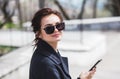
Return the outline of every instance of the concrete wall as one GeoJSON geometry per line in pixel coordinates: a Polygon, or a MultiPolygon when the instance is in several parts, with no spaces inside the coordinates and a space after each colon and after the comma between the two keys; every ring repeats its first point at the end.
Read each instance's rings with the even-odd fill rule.
{"type": "Polygon", "coordinates": [[[4,55],[5,56],[0,57],[0,79],[28,79],[29,64],[31,56],[33,52],[33,47],[29,45],[30,46],[21,47],[23,48],[18,48],[18,49],[13,51],[8,54],[4,55]]]}
{"type": "Polygon", "coordinates": [[[22,66],[12,71],[4,76],[3,75],[0,79],[29,79],[29,63],[27,63],[22,66]]]}

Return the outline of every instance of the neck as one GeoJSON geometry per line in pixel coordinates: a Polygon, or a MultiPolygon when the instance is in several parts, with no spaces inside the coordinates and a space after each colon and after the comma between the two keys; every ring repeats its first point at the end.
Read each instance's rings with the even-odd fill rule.
{"type": "Polygon", "coordinates": [[[57,44],[59,43],[55,42],[54,43],[53,42],[49,43],[50,45],[50,47],[51,45],[56,52],[57,52],[57,44]]]}

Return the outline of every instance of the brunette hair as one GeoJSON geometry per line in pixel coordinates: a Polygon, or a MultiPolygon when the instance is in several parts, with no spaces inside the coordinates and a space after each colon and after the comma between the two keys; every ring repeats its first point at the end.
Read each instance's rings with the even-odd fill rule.
{"type": "Polygon", "coordinates": [[[50,9],[51,8],[44,8],[42,9],[41,9],[35,13],[35,14],[32,20],[32,25],[31,25],[33,29],[34,34],[35,32],[35,37],[34,42],[35,40],[35,46],[38,42],[40,33],[41,26],[41,22],[42,18],[48,15],[54,14],[60,18],[60,19],[62,23],[63,19],[61,15],[58,11],[50,9]]]}

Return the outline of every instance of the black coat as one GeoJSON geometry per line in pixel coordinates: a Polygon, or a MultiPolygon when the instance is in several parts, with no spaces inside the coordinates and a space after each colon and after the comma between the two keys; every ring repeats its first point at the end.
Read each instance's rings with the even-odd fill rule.
{"type": "Polygon", "coordinates": [[[30,72],[29,79],[71,79],[70,75],[69,74],[68,66],[68,62],[66,57],[61,57],[61,55],[60,54],[55,52],[55,51],[49,44],[44,41],[40,39],[40,40],[37,45],[37,48],[36,48],[31,60],[30,68],[30,72]]]}

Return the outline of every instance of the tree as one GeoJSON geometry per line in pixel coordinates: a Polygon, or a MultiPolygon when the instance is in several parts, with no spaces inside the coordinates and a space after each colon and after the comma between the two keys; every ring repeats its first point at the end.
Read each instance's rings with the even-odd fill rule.
{"type": "Polygon", "coordinates": [[[97,4],[98,0],[94,0],[93,7],[93,18],[96,18],[97,12],[97,4]]]}
{"type": "Polygon", "coordinates": [[[120,0],[108,0],[105,6],[106,10],[107,9],[111,12],[112,16],[120,16],[120,0]]]}
{"type": "Polygon", "coordinates": [[[58,0],[54,0],[54,2],[59,8],[63,14],[66,19],[69,20],[70,20],[70,18],[67,13],[66,13],[64,9],[61,5],[58,0]]]}
{"type": "Polygon", "coordinates": [[[19,19],[19,23],[22,28],[22,15],[21,10],[20,1],[18,0],[16,0],[16,4],[18,9],[19,17],[18,15],[19,19]]]}
{"type": "Polygon", "coordinates": [[[2,28],[5,24],[9,22],[10,24],[12,21],[12,17],[14,14],[15,9],[9,10],[11,9],[7,9],[9,8],[8,4],[9,6],[9,0],[1,0],[0,2],[1,6],[0,4],[0,9],[3,14],[4,18],[3,16],[4,21],[0,23],[0,28],[2,28]]]}
{"type": "Polygon", "coordinates": [[[45,6],[45,0],[39,0],[39,8],[44,8],[45,6]]]}
{"type": "Polygon", "coordinates": [[[84,18],[83,17],[84,9],[85,9],[85,5],[87,0],[83,0],[81,10],[80,8],[80,12],[77,18],[80,19],[84,18]]]}

